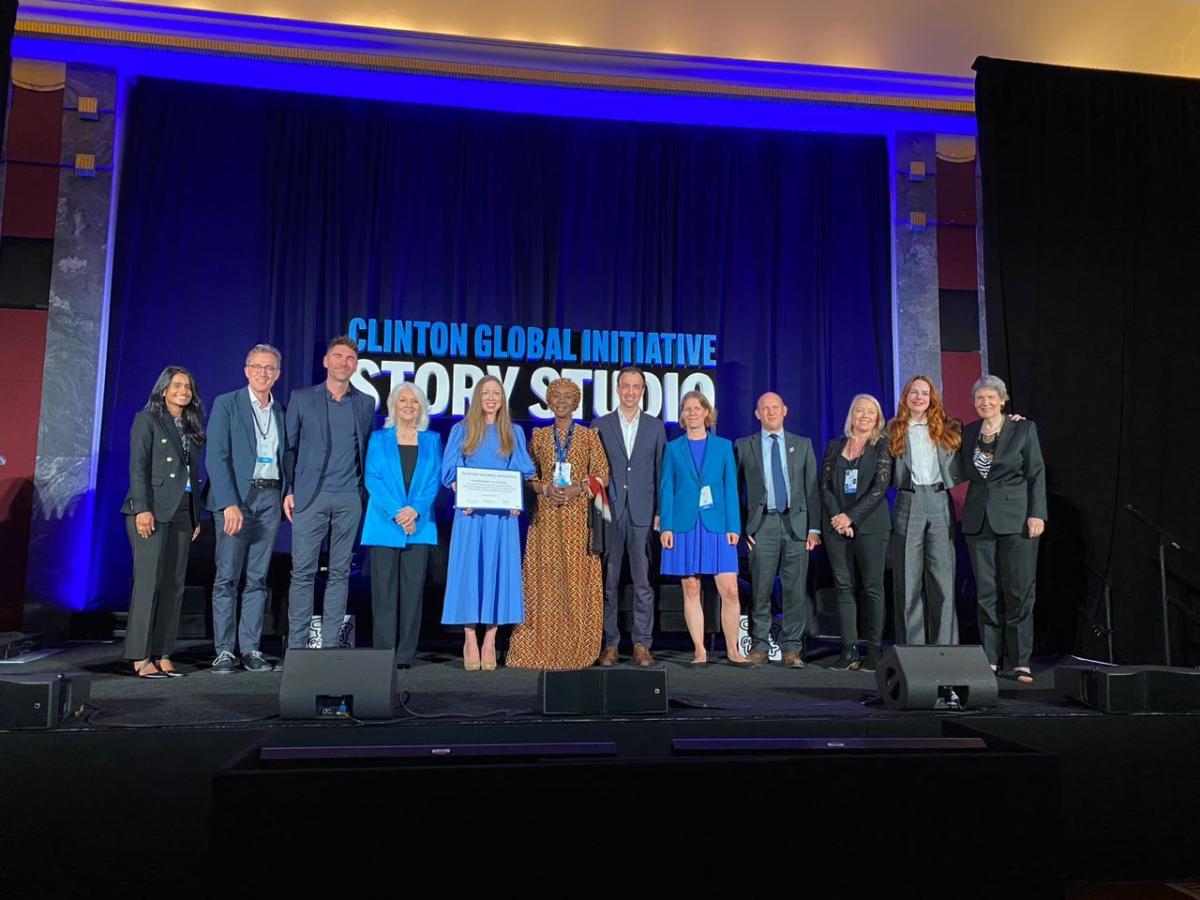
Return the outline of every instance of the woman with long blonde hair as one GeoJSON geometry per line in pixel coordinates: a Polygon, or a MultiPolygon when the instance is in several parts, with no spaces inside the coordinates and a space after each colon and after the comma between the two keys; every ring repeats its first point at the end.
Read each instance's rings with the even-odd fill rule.
{"type": "Polygon", "coordinates": [[[843,650],[833,669],[875,670],[880,663],[884,613],[884,578],[887,542],[891,528],[887,499],[893,466],[882,408],[874,395],[860,394],[852,399],[846,418],[843,436],[832,439],[826,447],[822,468],[821,487],[825,517],[822,537],[838,594],[838,612],[843,650]],[[858,649],[858,614],[863,611],[866,652],[861,658],[858,649]]]}
{"type": "MultiPolygon", "coordinates": [[[[465,669],[490,671],[496,668],[496,638],[499,625],[523,622],[523,589],[520,539],[517,519],[521,510],[477,510],[456,507],[451,539],[442,623],[464,628],[463,662],[465,669]],[[479,641],[478,626],[484,625],[483,640],[479,641]]],[[[456,491],[457,468],[464,467],[519,471],[528,480],[534,473],[523,431],[512,423],[502,382],[493,376],[486,376],[476,383],[466,415],[451,428],[442,462],[442,482],[456,491]]]]}
{"type": "Polygon", "coordinates": [[[891,455],[894,459],[892,482],[897,490],[892,529],[893,588],[897,615],[896,641],[907,644],[958,644],[958,632],[954,592],[955,560],[952,507],[948,490],[959,480],[957,451],[961,444],[961,424],[946,416],[940,393],[930,377],[916,374],[907,381],[901,393],[896,416],[888,423],[891,455]]]}

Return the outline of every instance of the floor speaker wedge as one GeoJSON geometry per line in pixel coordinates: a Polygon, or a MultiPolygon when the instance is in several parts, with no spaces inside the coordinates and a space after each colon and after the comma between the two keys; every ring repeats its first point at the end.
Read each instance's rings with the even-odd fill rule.
{"type": "Polygon", "coordinates": [[[999,686],[981,646],[975,645],[953,646],[936,645],[914,646],[898,645],[889,650],[876,670],[876,680],[883,703],[887,708],[901,710],[964,710],[996,706],[999,686]]]}
{"type": "Polygon", "coordinates": [[[282,719],[393,718],[397,706],[396,673],[394,650],[390,649],[289,649],[286,654],[279,695],[280,715],[282,719]]]}
{"type": "Polygon", "coordinates": [[[1166,666],[1122,666],[1072,665],[1055,668],[1055,684],[1056,690],[1077,701],[1106,713],[1161,712],[1187,712],[1200,711],[1200,670],[1166,666]]]}
{"type": "Polygon", "coordinates": [[[593,668],[575,671],[543,670],[539,676],[539,697],[541,709],[544,715],[661,714],[668,711],[667,675],[665,669],[651,668],[609,669],[593,668]]]}

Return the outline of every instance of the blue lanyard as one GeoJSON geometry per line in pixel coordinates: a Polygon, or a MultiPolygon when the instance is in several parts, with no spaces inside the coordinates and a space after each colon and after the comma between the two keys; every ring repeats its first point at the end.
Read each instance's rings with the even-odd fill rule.
{"type": "Polygon", "coordinates": [[[566,461],[572,439],[575,426],[574,420],[568,429],[565,442],[561,443],[560,442],[556,425],[551,425],[557,461],[561,463],[566,461]]]}
{"type": "MultiPolygon", "coordinates": [[[[697,463],[694,454],[692,454],[690,445],[689,443],[688,451],[698,478],[702,475],[703,463],[706,458],[709,435],[706,433],[704,440],[704,449],[699,463],[697,463]]],[[[692,439],[688,438],[689,442],[692,439]]]]}

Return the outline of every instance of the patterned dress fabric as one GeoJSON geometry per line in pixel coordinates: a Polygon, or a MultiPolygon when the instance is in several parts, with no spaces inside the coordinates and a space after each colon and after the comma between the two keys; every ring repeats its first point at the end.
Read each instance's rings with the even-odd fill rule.
{"type": "MultiPolygon", "coordinates": [[[[599,655],[603,624],[603,603],[602,558],[589,553],[588,500],[587,493],[561,506],[552,500],[539,496],[529,524],[523,570],[525,607],[524,623],[514,628],[506,660],[508,667],[539,669],[581,669],[591,666],[599,655]]],[[[598,433],[576,424],[567,454],[573,484],[583,484],[589,474],[607,481],[608,463],[598,433]]],[[[539,482],[550,482],[554,476],[556,453],[552,426],[534,431],[528,447],[539,482]]],[[[560,430],[560,442],[566,434],[560,430]]]]}

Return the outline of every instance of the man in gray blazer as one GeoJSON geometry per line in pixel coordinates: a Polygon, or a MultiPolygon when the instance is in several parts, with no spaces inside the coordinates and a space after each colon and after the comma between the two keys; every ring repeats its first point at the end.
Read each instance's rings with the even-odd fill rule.
{"type": "Polygon", "coordinates": [[[779,394],[767,392],[758,399],[755,415],[762,425],[760,432],[736,440],[735,447],[743,507],[743,521],[747,541],[753,598],[750,632],[753,647],[747,657],[753,665],[763,665],[769,658],[769,637],[771,622],[771,599],[777,571],[782,579],[783,620],[780,645],[784,667],[804,668],[804,636],[808,626],[806,590],[808,553],[820,544],[820,505],[817,468],[811,439],[783,431],[787,408],[779,394]]]}
{"type": "Polygon", "coordinates": [[[323,362],[328,374],[324,383],[292,392],[286,414],[285,479],[289,489],[283,500],[283,511],[293,525],[288,648],[305,648],[313,607],[313,592],[321,545],[329,534],[329,570],[322,617],[322,647],[336,649],[347,603],[349,570],[364,506],[364,459],[375,413],[372,398],[354,389],[350,382],[358,367],[357,346],[348,337],[340,336],[330,341],[323,362]]]}
{"type": "Polygon", "coordinates": [[[604,646],[597,663],[608,668],[619,661],[618,601],[624,558],[628,556],[631,579],[634,587],[633,658],[635,666],[646,667],[652,665],[651,643],[654,620],[654,594],[649,581],[649,537],[651,528],[658,531],[658,494],[663,452],[666,442],[664,426],[661,419],[642,413],[641,403],[645,388],[645,378],[640,369],[630,366],[618,372],[617,384],[620,401],[618,409],[594,420],[591,427],[599,433],[609,463],[610,481],[607,489],[613,518],[608,530],[605,584],[604,646]]]}
{"type": "Polygon", "coordinates": [[[216,576],[213,587],[213,625],[216,656],[210,670],[216,674],[235,673],[240,662],[250,672],[270,672],[275,667],[259,652],[266,594],[265,580],[280,523],[285,426],[283,409],[270,392],[280,374],[281,356],[277,348],[259,343],[247,354],[244,371],[248,386],[216,397],[209,420],[206,465],[209,478],[202,492],[203,506],[213,514],[216,539],[216,576]],[[244,571],[240,625],[237,617],[238,589],[244,571]]]}

